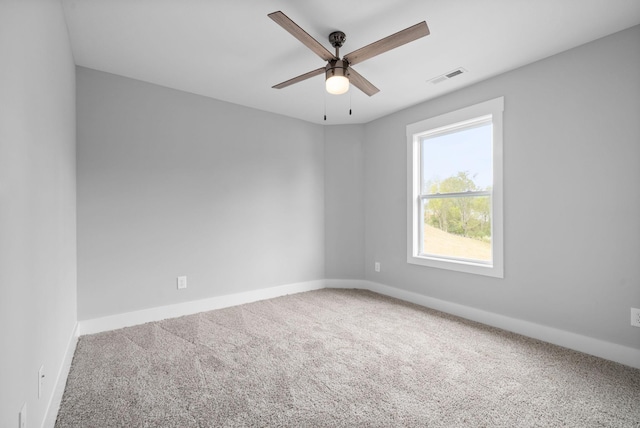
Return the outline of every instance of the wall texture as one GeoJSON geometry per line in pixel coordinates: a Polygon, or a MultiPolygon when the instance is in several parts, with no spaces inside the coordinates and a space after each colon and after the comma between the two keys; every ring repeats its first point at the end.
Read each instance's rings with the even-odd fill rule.
{"type": "Polygon", "coordinates": [[[18,427],[18,412],[26,401],[29,427],[40,427],[53,394],[55,380],[61,368],[76,325],[76,189],[75,162],[75,71],[61,6],[57,0],[14,1],[0,2],[0,308],[0,427],[18,427]],[[42,395],[38,400],[38,370],[43,364],[45,371],[42,395]]]}
{"type": "Polygon", "coordinates": [[[78,146],[78,315],[80,320],[285,284],[324,278],[324,132],[321,126],[84,68],[77,69],[78,146]],[[188,289],[176,291],[176,276],[188,276],[188,289]]]}
{"type": "Polygon", "coordinates": [[[360,279],[364,277],[364,215],[363,182],[364,178],[363,159],[364,125],[352,125],[350,126],[325,126],[325,258],[326,264],[325,277],[340,279],[360,279]]]}
{"type": "Polygon", "coordinates": [[[630,326],[630,307],[640,307],[640,224],[637,219],[640,208],[640,67],[640,30],[637,26],[367,124],[364,129],[366,279],[444,300],[640,349],[638,329],[630,326]],[[505,278],[496,279],[406,264],[406,125],[499,96],[505,96],[504,129],[505,278]],[[374,261],[382,262],[382,273],[373,272],[374,261]]]}

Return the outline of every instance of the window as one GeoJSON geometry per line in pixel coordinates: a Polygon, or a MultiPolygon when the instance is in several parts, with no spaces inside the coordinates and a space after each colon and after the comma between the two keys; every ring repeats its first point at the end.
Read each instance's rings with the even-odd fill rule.
{"type": "Polygon", "coordinates": [[[413,264],[503,278],[502,173],[502,125],[503,97],[495,99],[413,124],[407,126],[408,193],[407,222],[407,261],[413,264]]]}

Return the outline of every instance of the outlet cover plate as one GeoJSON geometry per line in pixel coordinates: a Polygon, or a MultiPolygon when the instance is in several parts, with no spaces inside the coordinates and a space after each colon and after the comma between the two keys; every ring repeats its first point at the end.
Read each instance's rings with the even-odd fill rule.
{"type": "Polygon", "coordinates": [[[636,327],[640,327],[640,309],[636,308],[631,308],[631,325],[636,327]]]}
{"type": "Polygon", "coordinates": [[[185,276],[181,276],[177,278],[177,287],[179,290],[182,289],[186,289],[187,287],[187,277],[185,276]]]}
{"type": "Polygon", "coordinates": [[[22,407],[19,413],[19,428],[26,428],[27,426],[27,403],[25,402],[22,407]]]}
{"type": "Polygon", "coordinates": [[[44,365],[42,365],[39,370],[38,373],[38,399],[40,399],[42,394],[44,378],[45,377],[44,370],[44,365]]]}

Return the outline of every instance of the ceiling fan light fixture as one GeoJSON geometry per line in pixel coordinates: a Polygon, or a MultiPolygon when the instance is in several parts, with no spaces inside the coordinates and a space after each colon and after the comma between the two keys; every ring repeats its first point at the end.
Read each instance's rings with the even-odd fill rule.
{"type": "Polygon", "coordinates": [[[346,93],[349,89],[349,81],[347,77],[343,76],[333,76],[326,79],[326,88],[327,92],[331,94],[338,95],[346,93]]]}
{"type": "Polygon", "coordinates": [[[348,65],[342,60],[337,60],[336,62],[332,61],[327,64],[326,71],[326,89],[328,93],[338,95],[346,93],[349,89],[349,81],[347,69],[348,65]]]}

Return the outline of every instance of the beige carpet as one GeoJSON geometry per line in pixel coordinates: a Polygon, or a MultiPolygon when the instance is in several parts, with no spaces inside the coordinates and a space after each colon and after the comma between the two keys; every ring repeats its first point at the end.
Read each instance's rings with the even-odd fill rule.
{"type": "Polygon", "coordinates": [[[494,427],[640,427],[640,371],[365,291],[325,289],[108,332],[80,337],[55,427],[494,427]]]}

